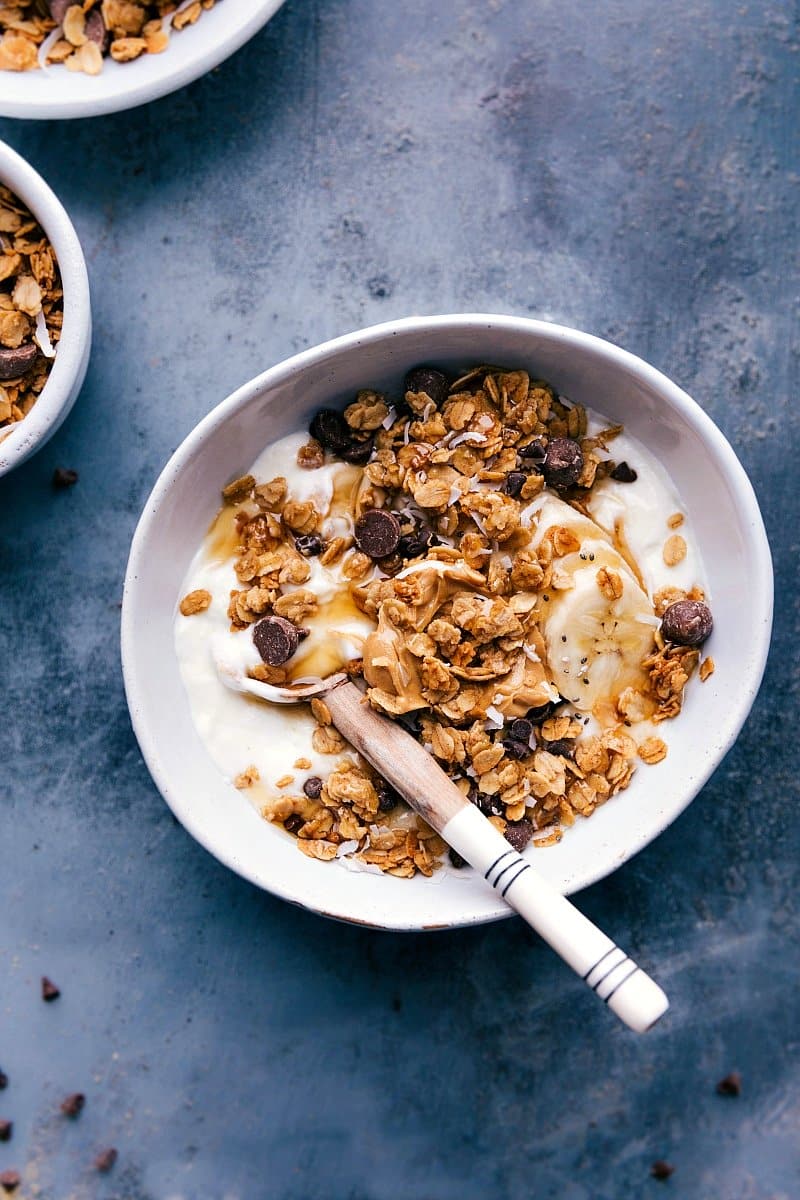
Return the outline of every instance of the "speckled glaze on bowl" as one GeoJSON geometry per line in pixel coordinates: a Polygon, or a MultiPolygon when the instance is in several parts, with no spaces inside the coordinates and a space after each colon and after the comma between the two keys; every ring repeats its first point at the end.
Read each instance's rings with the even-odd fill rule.
{"type": "Polygon", "coordinates": [[[717,672],[704,684],[689,687],[683,715],[669,727],[670,754],[663,764],[638,771],[629,789],[568,831],[559,846],[527,851],[540,871],[566,894],[602,879],[656,837],[690,803],[735,740],[755,698],[766,661],[772,618],[772,567],[764,527],[751,484],[726,439],[693,400],[661,373],[627,352],[586,333],[528,319],[503,316],[457,315],[394,321],[339,338],[284,361],[243,386],[202,420],[171,458],[148,499],[133,540],[125,585],[122,619],[122,653],[126,691],[134,728],[153,778],[178,820],[215,856],[245,878],[290,901],[335,918],[389,929],[417,930],[477,924],[510,915],[495,893],[470,871],[443,870],[430,879],[403,880],[350,871],[301,856],[286,833],[264,822],[212,763],[194,727],[173,648],[173,622],[179,590],[188,565],[219,505],[220,485],[248,468],[261,447],[304,425],[319,406],[344,404],[363,385],[398,392],[406,369],[424,360],[456,371],[480,361],[522,366],[545,378],[574,401],[586,403],[625,427],[661,459],[677,486],[697,537],[711,586],[715,618],[713,653],[717,672]]]}
{"type": "Polygon", "coordinates": [[[223,0],[213,9],[204,13],[196,24],[174,35],[164,53],[144,55],[130,63],[119,64],[107,57],[100,75],[91,77],[81,73],[73,73],[60,66],[19,73],[0,70],[0,116],[30,119],[58,119],[79,118],[110,113],[133,108],[178,90],[219,65],[259,31],[283,4],[284,0],[223,0]]]}
{"type": "Polygon", "coordinates": [[[54,362],[46,383],[36,402],[23,420],[0,432],[0,477],[20,465],[51,438],[69,414],[83,384],[90,356],[92,327],[88,277],[85,261],[78,237],[68,215],[53,191],[37,172],[18,154],[4,143],[0,142],[0,181],[13,191],[29,208],[49,238],[57,257],[63,288],[63,325],[54,362]]]}

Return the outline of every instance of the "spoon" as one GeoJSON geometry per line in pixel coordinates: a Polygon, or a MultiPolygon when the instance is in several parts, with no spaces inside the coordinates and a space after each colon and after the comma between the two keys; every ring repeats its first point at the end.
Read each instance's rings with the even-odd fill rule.
{"type": "Polygon", "coordinates": [[[474,805],[470,803],[432,757],[401,725],[378,713],[344,673],[280,688],[249,678],[238,664],[226,661],[215,646],[215,662],[221,681],[233,690],[249,693],[271,703],[290,704],[322,698],[338,731],[396,789],[409,805],[515,909],[589,986],[623,1022],[636,1032],[645,1032],[666,1012],[669,1002],[663,990],[612,941],[533,868],[474,805]]]}

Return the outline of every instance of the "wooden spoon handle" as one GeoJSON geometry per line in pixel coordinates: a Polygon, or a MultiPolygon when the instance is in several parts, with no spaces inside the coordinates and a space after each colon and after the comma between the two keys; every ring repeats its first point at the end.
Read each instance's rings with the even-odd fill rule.
{"type": "Polygon", "coordinates": [[[427,751],[402,726],[375,712],[355,685],[347,681],[323,695],[337,729],[457,852],[479,871],[509,905],[523,917],[632,1030],[643,1032],[652,1026],[668,1008],[668,999],[660,987],[600,930],[551,885],[504,838],[496,828],[462,794],[427,751]]]}

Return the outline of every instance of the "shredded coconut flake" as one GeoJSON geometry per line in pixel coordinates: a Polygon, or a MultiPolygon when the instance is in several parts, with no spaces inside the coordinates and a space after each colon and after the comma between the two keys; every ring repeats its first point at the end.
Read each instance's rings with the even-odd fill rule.
{"type": "Polygon", "coordinates": [[[55,350],[49,336],[43,311],[40,309],[37,314],[35,332],[34,338],[39,346],[41,351],[44,356],[51,359],[55,357],[55,350]]]}
{"type": "Polygon", "coordinates": [[[47,62],[47,57],[54,44],[63,37],[61,26],[59,25],[47,35],[41,44],[38,49],[38,61],[40,69],[49,73],[54,69],[47,62]]]}
{"type": "Polygon", "coordinates": [[[359,843],[357,840],[350,840],[341,843],[338,847],[336,853],[336,858],[341,858],[352,853],[358,849],[359,843]]]}
{"type": "Polygon", "coordinates": [[[389,409],[387,416],[382,423],[382,427],[386,430],[390,429],[397,417],[397,409],[392,405],[389,409]]]}
{"type": "Polygon", "coordinates": [[[501,711],[493,705],[487,707],[486,714],[488,719],[485,723],[485,728],[494,730],[503,728],[505,722],[504,717],[501,711]]]}

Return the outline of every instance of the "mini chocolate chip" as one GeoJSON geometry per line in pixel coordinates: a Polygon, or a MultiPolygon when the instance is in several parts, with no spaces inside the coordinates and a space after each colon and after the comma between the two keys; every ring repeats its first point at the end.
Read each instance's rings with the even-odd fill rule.
{"type": "Polygon", "coordinates": [[[529,709],[527,716],[530,721],[537,724],[548,718],[555,710],[559,704],[564,702],[562,699],[557,702],[548,702],[543,705],[529,709]]]}
{"type": "Polygon", "coordinates": [[[446,399],[449,389],[449,382],[447,377],[441,370],[428,366],[421,365],[411,369],[405,376],[404,385],[404,392],[423,393],[439,408],[446,399]]]}
{"type": "Polygon", "coordinates": [[[299,641],[299,634],[293,623],[283,617],[272,615],[261,620],[253,626],[252,639],[263,661],[270,666],[278,666],[286,662],[296,652],[299,641]]]}
{"type": "Polygon", "coordinates": [[[119,1154],[115,1148],[111,1147],[104,1150],[97,1155],[94,1161],[94,1165],[97,1171],[104,1173],[109,1172],[113,1167],[119,1154]]]}
{"type": "Polygon", "coordinates": [[[543,474],[548,485],[557,489],[567,488],[575,483],[579,477],[583,468],[583,453],[578,442],[570,438],[554,438],[548,444],[543,465],[543,474]]]}
{"type": "Polygon", "coordinates": [[[526,481],[527,476],[524,472],[518,471],[511,471],[507,476],[505,481],[504,488],[506,494],[512,497],[517,497],[520,493],[526,481]]]}
{"type": "Polygon", "coordinates": [[[500,815],[502,804],[498,797],[495,797],[476,791],[474,797],[471,792],[468,797],[473,804],[486,816],[495,816],[500,815]]]}
{"type": "Polygon", "coordinates": [[[729,1097],[740,1097],[742,1089],[742,1080],[739,1072],[734,1071],[730,1073],[716,1084],[716,1090],[717,1094],[729,1097]]]}
{"type": "Polygon", "coordinates": [[[617,481],[625,483],[633,483],[638,477],[638,473],[624,461],[616,465],[610,474],[611,478],[617,481]]]}
{"type": "Polygon", "coordinates": [[[540,440],[535,440],[528,445],[519,449],[518,453],[521,458],[527,459],[539,464],[543,463],[546,457],[546,446],[540,440]]]}
{"type": "Polygon", "coordinates": [[[693,646],[702,644],[710,635],[713,629],[713,619],[711,611],[707,605],[700,601],[686,599],[675,602],[667,608],[662,617],[661,632],[664,638],[679,645],[693,646]]]}
{"type": "Polygon", "coordinates": [[[291,834],[297,834],[306,822],[303,817],[295,813],[288,815],[283,822],[285,830],[291,834]]]}
{"type": "Polygon", "coordinates": [[[78,472],[73,469],[63,468],[60,467],[55,469],[52,478],[52,483],[55,488],[64,488],[72,486],[79,480],[78,472]]]}
{"type": "Polygon", "coordinates": [[[400,539],[400,523],[394,514],[384,509],[371,508],[367,510],[355,524],[354,535],[358,547],[372,559],[383,559],[395,553],[400,539]]]}
{"type": "Polygon", "coordinates": [[[527,741],[520,741],[510,738],[503,741],[502,744],[508,756],[513,759],[519,761],[527,757],[532,752],[527,741]]]}
{"type": "Polygon", "coordinates": [[[308,777],[303,785],[303,790],[306,796],[312,799],[317,799],[321,794],[323,786],[323,781],[320,777],[314,776],[308,777]]]}
{"type": "Polygon", "coordinates": [[[322,539],[319,536],[311,534],[295,535],[295,548],[305,557],[314,557],[322,553],[324,546],[322,539]]]}
{"type": "Polygon", "coordinates": [[[379,560],[377,565],[384,574],[389,577],[394,577],[404,568],[405,562],[400,555],[396,553],[385,558],[379,560]]]}
{"type": "Polygon", "coordinates": [[[509,737],[517,741],[528,742],[533,732],[533,722],[525,718],[518,718],[513,720],[508,728],[508,733],[509,737]]]}
{"type": "Polygon", "coordinates": [[[450,847],[448,851],[448,857],[451,864],[455,869],[461,869],[468,865],[467,860],[462,857],[454,848],[450,847]]]}
{"type": "Polygon", "coordinates": [[[0,1173],[0,1187],[7,1192],[12,1192],[17,1189],[21,1182],[21,1177],[19,1173],[11,1168],[0,1173]]]}
{"type": "Polygon", "coordinates": [[[675,1170],[675,1166],[663,1160],[658,1159],[651,1166],[650,1173],[653,1178],[663,1181],[668,1180],[675,1170]]]}
{"type": "Polygon", "coordinates": [[[439,544],[439,540],[430,530],[419,527],[412,532],[401,536],[398,543],[397,552],[403,559],[412,559],[423,555],[431,546],[439,544]]]}
{"type": "Polygon", "coordinates": [[[5,1119],[0,1119],[0,1141],[7,1142],[11,1140],[13,1129],[13,1122],[5,1119]]]}
{"type": "Polygon", "coordinates": [[[39,355],[39,348],[35,343],[31,342],[22,345],[17,348],[0,348],[0,381],[7,381],[23,375],[36,361],[39,355]]]}
{"type": "Polygon", "coordinates": [[[543,749],[552,754],[557,756],[561,756],[572,759],[575,743],[567,739],[559,739],[553,741],[544,743],[543,749]]]}
{"type": "Polygon", "coordinates": [[[314,416],[309,427],[310,434],[325,447],[338,455],[350,446],[352,439],[351,432],[344,417],[340,412],[330,409],[322,409],[314,416]]]}
{"type": "Polygon", "coordinates": [[[56,985],[47,977],[42,977],[41,981],[42,999],[47,1002],[55,1001],[60,995],[60,991],[56,985]]]}
{"type": "Polygon", "coordinates": [[[347,462],[354,465],[362,465],[368,462],[372,452],[373,446],[373,440],[369,438],[364,441],[352,440],[341,452],[341,457],[347,462]]]}
{"type": "Polygon", "coordinates": [[[531,840],[533,835],[534,830],[532,822],[526,818],[522,818],[521,820],[508,823],[504,836],[507,841],[519,852],[525,849],[531,840]]]}
{"type": "Polygon", "coordinates": [[[382,779],[376,783],[376,789],[378,797],[379,809],[382,812],[388,812],[393,810],[401,800],[399,793],[386,781],[382,779]]]}
{"type": "Polygon", "coordinates": [[[0,1069],[0,1090],[4,1090],[8,1085],[8,1076],[0,1069]]]}
{"type": "Polygon", "coordinates": [[[67,1096],[62,1102],[60,1106],[61,1111],[66,1117],[75,1118],[81,1113],[85,1105],[85,1096],[81,1093],[74,1093],[67,1096]]]}

